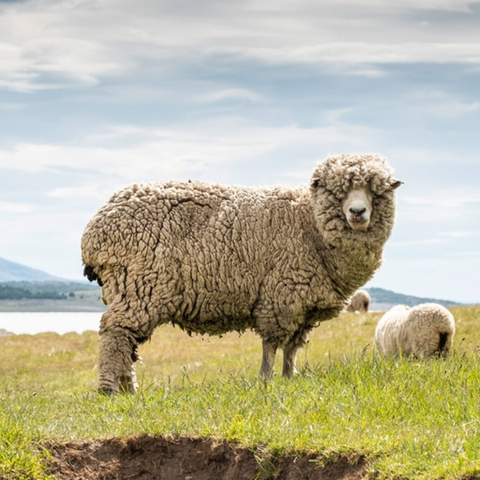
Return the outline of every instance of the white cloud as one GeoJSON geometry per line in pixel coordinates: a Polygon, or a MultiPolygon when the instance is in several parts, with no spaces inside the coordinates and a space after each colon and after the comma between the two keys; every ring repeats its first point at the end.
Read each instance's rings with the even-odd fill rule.
{"type": "Polygon", "coordinates": [[[22,58],[23,51],[22,48],[0,42],[0,57],[2,60],[0,63],[0,87],[20,91],[30,91],[41,88],[35,85],[35,81],[39,75],[32,71],[31,70],[31,63],[22,58]]]}
{"type": "Polygon", "coordinates": [[[436,209],[458,209],[464,207],[468,207],[480,203],[480,195],[473,193],[469,196],[464,194],[462,186],[459,186],[455,188],[436,193],[428,192],[432,195],[430,198],[409,196],[402,197],[402,203],[403,203],[417,207],[432,207],[436,209]]]}
{"type": "Polygon", "coordinates": [[[226,100],[244,100],[252,102],[259,102],[263,101],[262,96],[250,90],[238,88],[219,90],[215,92],[205,94],[197,97],[197,101],[206,103],[213,102],[220,102],[226,100]]]}
{"type": "Polygon", "coordinates": [[[105,186],[101,187],[98,185],[86,185],[79,187],[58,187],[46,192],[46,195],[51,197],[58,198],[71,198],[86,197],[91,198],[104,199],[107,195],[112,193],[110,189],[105,188],[105,186]]]}
{"type": "Polygon", "coordinates": [[[425,239],[406,241],[393,241],[389,242],[389,246],[392,247],[403,247],[409,246],[432,245],[436,245],[445,243],[446,242],[441,239],[435,238],[429,238],[425,239]]]}
{"type": "MultiPolygon", "coordinates": [[[[310,45],[299,47],[270,48],[264,47],[232,50],[232,52],[246,57],[255,58],[273,64],[325,64],[334,66],[338,69],[349,69],[356,66],[371,65],[371,69],[365,72],[380,74],[382,72],[374,70],[373,65],[384,64],[433,63],[443,64],[447,63],[480,65],[480,45],[475,43],[418,43],[412,42],[397,44],[382,44],[358,42],[326,42],[320,45],[310,45]]],[[[219,48],[219,53],[223,51],[219,48]]]]}
{"type": "Polygon", "coordinates": [[[453,252],[453,256],[458,257],[464,257],[469,258],[476,259],[480,258],[480,250],[465,250],[461,251],[453,252]]]}
{"type": "Polygon", "coordinates": [[[309,11],[316,8],[329,9],[336,8],[343,11],[347,6],[353,9],[375,7],[383,9],[388,8],[396,12],[408,9],[419,10],[435,10],[452,11],[467,12],[471,11],[471,6],[480,2],[473,0],[424,0],[421,2],[414,0],[399,0],[392,4],[383,0],[338,0],[329,4],[329,2],[319,2],[315,0],[299,0],[295,2],[289,1],[278,2],[278,0],[265,0],[258,5],[265,9],[278,9],[278,5],[282,5],[284,9],[289,9],[296,5],[299,10],[309,11]]]}
{"type": "Polygon", "coordinates": [[[6,213],[19,214],[23,214],[30,213],[36,210],[38,208],[34,205],[25,203],[7,202],[0,202],[0,212],[6,213]]]}
{"type": "Polygon", "coordinates": [[[456,239],[457,238],[471,238],[480,237],[480,232],[470,231],[451,231],[449,232],[440,232],[440,236],[443,237],[452,238],[456,239]]]}
{"type": "MultiPolygon", "coordinates": [[[[298,160],[311,158],[312,163],[330,153],[337,153],[342,150],[362,150],[362,143],[368,130],[361,127],[333,126],[322,128],[300,128],[294,125],[276,128],[263,126],[238,119],[223,118],[216,121],[204,121],[197,124],[180,126],[170,129],[141,129],[125,127],[115,128],[85,140],[82,146],[45,145],[41,144],[20,144],[9,150],[0,151],[0,168],[37,172],[57,168],[80,168],[106,175],[117,174],[124,182],[160,180],[175,178],[207,178],[219,181],[229,180],[218,175],[228,175],[229,166],[238,168],[244,163],[250,164],[270,156],[277,159],[277,173],[288,171],[291,180],[296,181],[302,171],[298,169],[298,160]],[[120,142],[124,137],[129,139],[128,146],[112,148],[104,147],[104,142],[120,142]],[[289,158],[285,156],[289,150],[297,151],[301,148],[303,155],[289,158]],[[290,167],[296,162],[296,169],[290,167]],[[223,166],[220,173],[219,165],[223,166]]],[[[62,188],[50,191],[50,195],[61,196],[76,194],[87,195],[83,189],[62,188]]],[[[303,182],[309,178],[301,177],[303,182]]]]}
{"type": "Polygon", "coordinates": [[[94,85],[98,83],[100,78],[109,75],[117,75],[125,70],[110,59],[108,50],[103,46],[87,40],[54,36],[53,38],[40,38],[33,41],[24,41],[21,47],[0,42],[0,54],[2,58],[2,63],[0,67],[0,87],[23,92],[31,92],[43,89],[63,88],[73,82],[84,85],[94,85]]]}
{"type": "Polygon", "coordinates": [[[480,101],[471,101],[467,102],[461,97],[461,93],[454,95],[453,93],[444,91],[434,88],[431,85],[427,88],[414,88],[412,92],[403,99],[407,104],[421,104],[422,107],[419,113],[425,117],[431,117],[447,119],[453,119],[468,114],[480,112],[480,101]]]}
{"type": "MultiPolygon", "coordinates": [[[[2,61],[0,68],[0,87],[23,92],[31,92],[42,89],[61,88],[72,82],[87,85],[96,84],[101,76],[119,74],[125,66],[117,63],[112,51],[102,37],[102,29],[93,34],[89,20],[96,15],[91,3],[67,2],[21,2],[1,6],[0,15],[0,54],[2,61]]],[[[128,63],[128,59],[123,56],[124,61],[128,63]]]]}
{"type": "MultiPolygon", "coordinates": [[[[451,192],[446,192],[443,198],[439,195],[434,199],[422,199],[416,198],[412,203],[411,198],[403,198],[399,192],[400,199],[397,214],[397,220],[402,222],[404,228],[408,229],[408,233],[404,230],[404,235],[421,239],[429,238],[434,233],[440,236],[440,232],[450,231],[460,231],[470,227],[468,226],[476,221],[478,208],[480,200],[456,198],[451,192]]],[[[444,234],[439,241],[445,241],[447,238],[444,234]]]]}
{"type": "Polygon", "coordinates": [[[0,10],[0,87],[26,92],[49,88],[69,87],[72,83],[87,86],[96,84],[106,77],[123,77],[131,74],[140,66],[170,69],[182,64],[192,65],[207,59],[220,57],[228,63],[240,58],[279,65],[299,64],[320,65],[364,75],[381,75],[381,64],[423,62],[465,64],[478,68],[480,64],[480,31],[474,29],[451,27],[430,22],[427,35],[422,12],[441,10],[468,13],[475,2],[444,0],[417,2],[411,0],[386,4],[383,0],[351,0],[339,2],[316,2],[312,0],[273,2],[202,2],[201,9],[194,2],[160,3],[147,0],[115,2],[107,0],[100,3],[68,0],[53,3],[43,0],[35,2],[17,2],[5,5],[0,10]],[[418,26],[408,17],[419,15],[418,26]]]}

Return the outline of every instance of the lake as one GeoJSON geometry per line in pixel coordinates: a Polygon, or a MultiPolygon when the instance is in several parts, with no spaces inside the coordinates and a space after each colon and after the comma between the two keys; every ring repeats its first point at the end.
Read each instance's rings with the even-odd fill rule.
{"type": "Polygon", "coordinates": [[[82,333],[87,330],[91,330],[98,331],[102,312],[0,312],[0,328],[16,334],[35,334],[43,332],[54,332],[61,334],[72,332],[82,333]]]}

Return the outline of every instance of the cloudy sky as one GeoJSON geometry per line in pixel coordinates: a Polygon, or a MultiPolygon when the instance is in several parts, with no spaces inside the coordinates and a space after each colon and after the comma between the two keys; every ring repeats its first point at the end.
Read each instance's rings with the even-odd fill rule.
{"type": "Polygon", "coordinates": [[[85,224],[116,189],[133,182],[173,179],[196,179],[248,185],[295,184],[308,181],[315,164],[330,153],[372,151],[385,155],[405,183],[398,191],[397,226],[385,249],[386,261],[369,285],[414,295],[480,303],[480,87],[480,1],[446,0],[335,0],[264,0],[260,1],[204,0],[0,0],[0,257],[71,279],[81,279],[80,239],[85,224]]]}

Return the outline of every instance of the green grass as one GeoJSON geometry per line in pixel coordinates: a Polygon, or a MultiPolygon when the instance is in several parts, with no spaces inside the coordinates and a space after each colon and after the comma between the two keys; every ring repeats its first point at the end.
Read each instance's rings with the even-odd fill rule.
{"type": "Polygon", "coordinates": [[[480,420],[479,405],[480,381],[479,329],[480,307],[462,307],[451,309],[457,321],[456,352],[448,358],[419,361],[379,358],[372,346],[374,330],[380,314],[346,314],[314,330],[309,346],[298,355],[301,374],[287,381],[276,375],[270,383],[257,380],[261,352],[259,338],[252,334],[228,334],[223,339],[192,337],[170,327],[159,328],[152,340],[140,349],[145,364],[137,369],[141,386],[138,395],[103,396],[96,393],[97,336],[94,332],[62,335],[48,334],[0,337],[0,478],[47,478],[45,471],[48,453],[45,447],[47,440],[64,442],[69,440],[132,436],[143,433],[211,436],[235,440],[250,448],[260,448],[264,456],[290,452],[318,453],[324,463],[343,455],[364,455],[370,459],[370,478],[421,479],[457,479],[480,475],[480,420]]]}

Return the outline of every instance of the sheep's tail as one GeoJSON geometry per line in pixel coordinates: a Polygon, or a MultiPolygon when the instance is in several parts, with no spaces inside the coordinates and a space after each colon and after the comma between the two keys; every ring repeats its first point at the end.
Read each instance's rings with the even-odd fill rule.
{"type": "Polygon", "coordinates": [[[96,280],[99,286],[102,287],[103,283],[101,279],[94,270],[94,267],[93,267],[89,265],[85,265],[83,275],[91,282],[96,280]]]}

